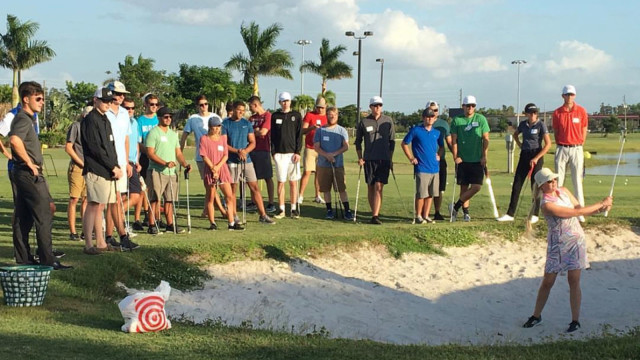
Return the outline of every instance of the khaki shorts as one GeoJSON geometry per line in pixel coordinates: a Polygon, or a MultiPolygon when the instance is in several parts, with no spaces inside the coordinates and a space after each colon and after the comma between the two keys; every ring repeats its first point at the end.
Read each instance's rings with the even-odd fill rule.
{"type": "Polygon", "coordinates": [[[127,193],[128,181],[128,179],[126,171],[126,166],[123,171],[123,175],[120,179],[116,180],[116,190],[120,193],[127,193]]]}
{"type": "Polygon", "coordinates": [[[316,170],[316,165],[318,156],[317,152],[313,149],[307,148],[305,148],[304,159],[304,166],[305,172],[310,172],[308,171],[315,172],[316,170]]]}
{"type": "Polygon", "coordinates": [[[82,174],[83,169],[75,164],[72,160],[69,165],[68,171],[69,195],[70,198],[86,198],[87,194],[85,183],[85,180],[82,174]]]}
{"type": "Polygon", "coordinates": [[[274,158],[276,173],[276,177],[278,182],[294,181],[298,181],[301,177],[300,172],[300,162],[293,164],[292,159],[294,153],[274,153],[274,158]]]}
{"type": "Polygon", "coordinates": [[[416,198],[420,199],[439,196],[439,173],[415,173],[416,187],[416,198]]]}
{"type": "Polygon", "coordinates": [[[87,201],[102,204],[107,204],[116,203],[115,181],[109,180],[90,172],[85,175],[85,179],[87,195],[87,201]]]}
{"type": "Polygon", "coordinates": [[[162,196],[166,202],[173,202],[178,201],[178,182],[177,175],[165,175],[155,170],[149,169],[150,176],[151,180],[151,185],[149,188],[149,199],[151,202],[155,202],[159,200],[159,196],[162,196]]]}
{"type": "MultiPolygon", "coordinates": [[[[235,163],[227,163],[230,172],[231,178],[231,184],[235,184],[240,182],[242,175],[242,171],[241,164],[235,163]]],[[[254,163],[245,163],[245,173],[244,177],[246,182],[257,182],[257,179],[253,164],[254,163]]]]}
{"type": "MultiPolygon", "coordinates": [[[[329,192],[333,190],[333,184],[334,180],[332,168],[322,167],[319,166],[317,169],[316,174],[318,180],[319,188],[320,192],[329,192]]],[[[339,193],[346,191],[346,185],[344,167],[335,167],[335,179],[337,183],[339,193]]]]}

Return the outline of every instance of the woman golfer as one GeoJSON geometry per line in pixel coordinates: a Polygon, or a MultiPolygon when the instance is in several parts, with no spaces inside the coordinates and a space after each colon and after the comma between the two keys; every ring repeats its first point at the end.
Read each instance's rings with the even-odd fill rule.
{"type": "Polygon", "coordinates": [[[211,189],[207,193],[206,204],[208,217],[211,224],[209,230],[217,230],[218,228],[215,222],[213,205],[218,185],[224,194],[227,206],[227,218],[229,222],[229,229],[236,230],[240,228],[240,224],[235,224],[234,220],[236,205],[235,198],[231,190],[231,176],[226,162],[228,158],[227,135],[221,135],[222,121],[219,116],[212,116],[208,122],[208,131],[207,135],[202,137],[200,142],[199,151],[205,165],[205,174],[204,179],[205,185],[211,189]]]}
{"type": "MultiPolygon", "coordinates": [[[[579,317],[581,299],[580,278],[581,270],[588,266],[584,233],[577,216],[585,216],[607,211],[612,207],[612,197],[606,197],[600,202],[589,206],[581,207],[576,199],[566,188],[557,186],[558,175],[546,167],[535,174],[536,190],[536,197],[541,196],[540,206],[548,225],[548,236],[547,257],[543,279],[539,289],[533,314],[522,327],[529,328],[536,326],[542,322],[541,314],[558,273],[566,270],[570,291],[570,303],[572,319],[566,332],[573,332],[580,328],[579,317]]],[[[531,211],[534,212],[535,201],[531,211]]]]}

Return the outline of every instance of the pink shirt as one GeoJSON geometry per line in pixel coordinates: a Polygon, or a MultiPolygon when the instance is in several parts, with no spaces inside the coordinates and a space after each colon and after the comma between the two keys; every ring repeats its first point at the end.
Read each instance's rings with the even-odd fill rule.
{"type": "MultiPolygon", "coordinates": [[[[219,139],[215,141],[205,135],[200,140],[199,152],[202,157],[206,157],[208,159],[216,166],[225,156],[228,156],[227,135],[221,135],[219,139]]],[[[226,162],[220,168],[219,177],[220,183],[231,183],[231,176],[228,168],[226,162]]],[[[209,167],[205,165],[205,183],[209,186],[214,185],[216,180],[213,176],[213,173],[209,167]]]]}

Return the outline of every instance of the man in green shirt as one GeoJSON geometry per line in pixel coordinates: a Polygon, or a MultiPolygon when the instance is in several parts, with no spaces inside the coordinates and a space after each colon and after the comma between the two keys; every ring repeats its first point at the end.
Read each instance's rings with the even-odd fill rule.
{"type": "Polygon", "coordinates": [[[460,196],[456,204],[450,204],[451,222],[456,221],[458,211],[462,206],[465,222],[470,221],[469,208],[470,199],[480,190],[482,186],[487,159],[489,143],[489,128],[487,120],[483,115],[475,113],[476,103],[476,97],[469,95],[463,99],[464,116],[454,118],[451,124],[451,137],[453,157],[456,165],[456,175],[457,183],[460,187],[460,196]]]}
{"type": "MultiPolygon", "coordinates": [[[[153,128],[148,134],[145,141],[148,156],[150,160],[149,167],[151,182],[152,183],[149,195],[153,214],[155,214],[159,203],[160,196],[163,196],[165,203],[164,211],[166,216],[167,224],[164,231],[180,233],[185,231],[173,223],[173,202],[177,200],[178,191],[177,186],[178,182],[176,169],[177,161],[190,173],[191,168],[184,158],[181,150],[177,133],[170,128],[172,121],[172,111],[164,106],[157,111],[158,122],[158,126],[153,128]]],[[[149,234],[157,233],[157,229],[151,221],[156,220],[151,217],[149,227],[149,234]]]]}

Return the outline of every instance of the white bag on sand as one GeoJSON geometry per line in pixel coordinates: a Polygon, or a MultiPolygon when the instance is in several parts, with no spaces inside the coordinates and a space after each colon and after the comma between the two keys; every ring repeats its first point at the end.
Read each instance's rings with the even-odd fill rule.
{"type": "Polygon", "coordinates": [[[171,289],[169,283],[165,281],[161,281],[160,285],[152,292],[139,292],[128,296],[121,301],[118,305],[125,322],[121,329],[125,332],[135,333],[136,332],[154,332],[172,328],[170,321],[167,317],[164,306],[170,295],[171,289]]]}

